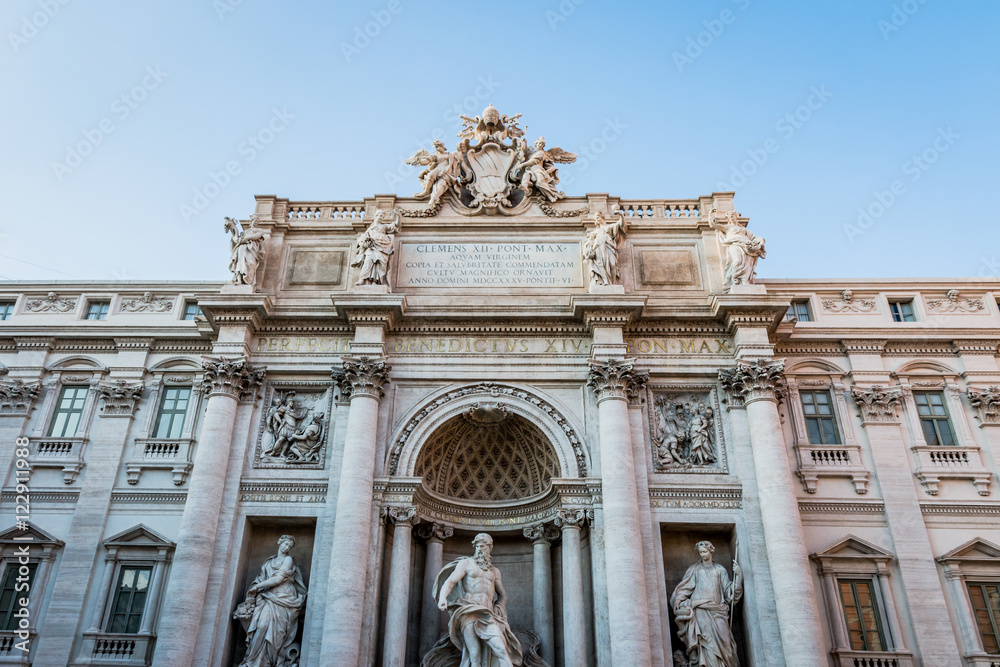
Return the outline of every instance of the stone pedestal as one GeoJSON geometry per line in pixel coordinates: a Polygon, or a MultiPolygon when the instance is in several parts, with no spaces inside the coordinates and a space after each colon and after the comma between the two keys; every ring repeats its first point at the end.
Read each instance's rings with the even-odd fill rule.
{"type": "Polygon", "coordinates": [[[396,507],[384,508],[383,516],[393,528],[393,542],[390,568],[383,650],[383,667],[405,667],[407,627],[409,604],[411,557],[412,547],[411,535],[413,523],[417,520],[415,507],[400,508],[396,507]]]}
{"type": "Polygon", "coordinates": [[[431,648],[441,634],[440,630],[442,614],[433,595],[433,588],[436,577],[443,567],[443,541],[447,539],[453,535],[453,529],[438,523],[422,525],[417,531],[426,541],[426,553],[422,597],[421,626],[418,657],[422,658],[431,648]]]}

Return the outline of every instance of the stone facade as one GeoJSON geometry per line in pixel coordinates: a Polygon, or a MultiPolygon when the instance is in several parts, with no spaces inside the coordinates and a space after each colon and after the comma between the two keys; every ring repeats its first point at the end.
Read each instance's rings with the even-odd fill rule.
{"type": "MultiPolygon", "coordinates": [[[[235,280],[225,283],[2,283],[0,301],[14,303],[13,315],[0,323],[0,467],[7,474],[0,503],[2,577],[28,564],[30,584],[22,636],[15,617],[0,629],[0,665],[239,665],[248,650],[267,657],[269,648],[246,644],[247,626],[271,600],[267,577],[285,571],[286,596],[305,603],[280,619],[279,665],[416,665],[447,630],[432,595],[435,576],[450,560],[471,554],[472,535],[491,533],[493,562],[503,573],[510,627],[550,665],[688,665],[670,597],[709,540],[717,570],[740,573],[739,592],[723,595],[740,664],[761,667],[816,665],[996,665],[1000,652],[977,623],[977,604],[1000,584],[999,419],[1000,282],[988,280],[759,281],[753,272],[764,245],[734,210],[732,192],[685,200],[625,200],[602,194],[570,198],[557,191],[543,142],[525,153],[507,192],[489,192],[489,178],[442,170],[424,178],[421,197],[376,196],[357,202],[298,202],[262,195],[248,221],[229,220],[235,280]],[[109,304],[105,320],[85,319],[96,302],[109,304]]],[[[476,145],[508,145],[488,122],[464,155],[475,167],[476,145]]],[[[445,147],[418,164],[444,165],[445,147]]],[[[547,148],[565,164],[573,154],[547,148]]]]}

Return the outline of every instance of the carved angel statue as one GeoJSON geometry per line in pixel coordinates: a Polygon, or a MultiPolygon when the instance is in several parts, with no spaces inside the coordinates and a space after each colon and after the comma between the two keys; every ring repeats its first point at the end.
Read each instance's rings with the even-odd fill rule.
{"type": "Polygon", "coordinates": [[[472,141],[478,146],[488,142],[500,143],[508,138],[515,139],[525,134],[517,124],[522,114],[511,116],[505,114],[501,116],[498,110],[491,104],[483,111],[483,115],[472,118],[462,115],[458,116],[463,120],[464,125],[457,137],[472,141]]]}
{"type": "Polygon", "coordinates": [[[751,284],[754,280],[757,260],[766,257],[763,238],[755,236],[739,222],[739,215],[734,211],[727,211],[721,219],[716,214],[716,209],[712,209],[708,225],[717,231],[720,243],[726,248],[725,279],[727,290],[735,285],[751,284]]]}
{"type": "Polygon", "coordinates": [[[598,210],[595,216],[595,226],[588,233],[583,245],[583,258],[589,261],[591,280],[591,284],[603,286],[615,284],[616,280],[620,277],[617,265],[617,248],[619,241],[625,234],[625,220],[623,215],[618,211],[618,221],[611,223],[606,222],[604,211],[598,210]]]}
{"type": "Polygon", "coordinates": [[[434,146],[437,152],[431,153],[423,149],[418,150],[413,156],[404,162],[409,165],[426,167],[418,176],[423,189],[413,196],[417,199],[430,199],[430,205],[434,206],[447,190],[458,183],[461,173],[460,158],[458,153],[450,153],[441,141],[435,139],[434,146]]]}
{"type": "Polygon", "coordinates": [[[307,589],[298,566],[290,554],[296,540],[290,535],[282,535],[278,541],[278,553],[264,562],[260,572],[249,589],[245,600],[237,606],[234,616],[246,629],[246,654],[239,667],[297,667],[300,649],[296,640],[299,616],[306,600],[307,589]]]}
{"type": "Polygon", "coordinates": [[[256,272],[264,252],[262,244],[266,233],[257,227],[258,219],[257,215],[252,215],[247,228],[242,228],[239,222],[234,218],[226,217],[224,227],[231,235],[231,259],[229,269],[233,274],[232,281],[233,285],[254,285],[256,280],[256,272]]]}
{"type": "Polygon", "coordinates": [[[394,253],[393,242],[393,236],[399,229],[400,219],[397,211],[393,222],[385,222],[386,211],[380,210],[375,213],[373,221],[365,231],[360,234],[356,242],[357,255],[351,266],[361,266],[359,279],[356,285],[387,285],[388,270],[390,255],[394,253]]]}
{"type": "Polygon", "coordinates": [[[739,667],[735,641],[730,628],[730,617],[733,605],[741,598],[743,590],[743,575],[738,563],[734,557],[732,582],[723,566],[713,561],[714,547],[710,541],[700,541],[696,546],[700,560],[688,568],[683,578],[671,594],[670,603],[674,612],[679,636],[686,649],[687,662],[679,664],[695,667],[739,667]]]}
{"type": "Polygon", "coordinates": [[[550,202],[554,202],[565,197],[565,193],[560,191],[556,187],[559,181],[557,169],[555,163],[567,164],[575,162],[577,155],[566,151],[558,147],[546,149],[546,145],[543,137],[538,137],[533,148],[529,147],[523,138],[519,143],[521,152],[524,156],[521,162],[516,165],[514,171],[521,171],[520,186],[527,196],[533,191],[547,198],[550,202]]]}

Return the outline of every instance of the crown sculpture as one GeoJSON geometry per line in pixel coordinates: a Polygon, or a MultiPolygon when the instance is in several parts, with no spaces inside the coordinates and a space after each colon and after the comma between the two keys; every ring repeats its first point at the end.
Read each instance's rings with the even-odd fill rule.
{"type": "Polygon", "coordinates": [[[461,116],[465,127],[458,133],[459,141],[456,151],[450,153],[441,141],[434,141],[436,153],[420,150],[405,162],[410,165],[426,167],[418,176],[423,189],[413,197],[428,201],[428,208],[421,210],[400,210],[404,217],[428,217],[438,214],[446,193],[451,193],[456,210],[469,216],[482,213],[512,215],[523,213],[535,200],[547,215],[555,214],[548,204],[563,198],[565,194],[557,189],[559,179],[556,163],[566,164],[574,162],[577,156],[558,147],[547,148],[543,137],[538,138],[533,145],[529,144],[517,122],[521,115],[503,116],[490,104],[479,117],[472,118],[461,116]]]}

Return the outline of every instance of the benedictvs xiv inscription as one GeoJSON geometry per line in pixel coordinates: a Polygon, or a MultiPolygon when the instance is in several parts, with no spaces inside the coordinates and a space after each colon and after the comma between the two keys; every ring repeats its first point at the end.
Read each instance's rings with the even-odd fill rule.
{"type": "Polygon", "coordinates": [[[419,287],[578,287],[583,285],[579,243],[534,243],[438,244],[402,243],[400,249],[400,268],[396,284],[419,287]]]}

